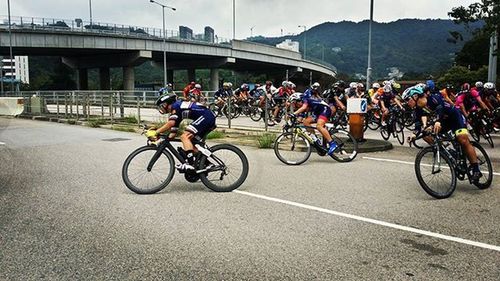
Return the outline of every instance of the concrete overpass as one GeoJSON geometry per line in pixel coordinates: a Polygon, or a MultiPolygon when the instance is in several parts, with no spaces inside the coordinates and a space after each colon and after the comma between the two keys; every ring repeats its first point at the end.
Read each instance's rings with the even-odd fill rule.
{"type": "MultiPolygon", "coordinates": [[[[149,29],[142,29],[141,33],[123,32],[123,30],[140,30],[129,28],[113,28],[105,30],[93,28],[74,27],[73,23],[69,26],[65,21],[63,26],[55,26],[48,24],[36,24],[22,19],[12,24],[12,44],[15,55],[44,56],[61,56],[64,63],[78,71],[78,81],[79,89],[86,89],[88,81],[87,70],[93,68],[98,68],[100,72],[100,84],[102,91],[110,88],[110,67],[122,67],[124,75],[124,89],[133,91],[134,85],[134,74],[133,67],[149,60],[155,61],[158,65],[163,65],[163,38],[159,32],[148,33],[149,29]]],[[[165,48],[167,52],[167,70],[168,81],[173,81],[173,71],[181,69],[188,70],[189,81],[195,80],[195,69],[211,69],[211,89],[217,88],[219,69],[223,68],[238,71],[260,71],[264,72],[272,70],[289,70],[290,74],[297,72],[311,72],[316,76],[336,76],[336,69],[332,66],[302,59],[301,53],[241,40],[232,40],[228,42],[217,43],[180,39],[178,35],[167,37],[165,48]]],[[[9,36],[7,27],[4,23],[0,28],[0,55],[9,55],[9,36]]]]}

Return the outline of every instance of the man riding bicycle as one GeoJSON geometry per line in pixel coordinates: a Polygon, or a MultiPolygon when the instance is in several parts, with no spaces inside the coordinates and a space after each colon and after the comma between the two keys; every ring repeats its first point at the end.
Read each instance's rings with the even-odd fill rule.
{"type": "MultiPolygon", "coordinates": [[[[456,108],[444,101],[440,93],[432,94],[429,92],[426,93],[422,87],[416,87],[411,90],[404,93],[403,98],[411,108],[416,108],[415,121],[415,130],[410,139],[415,139],[416,135],[420,133],[422,129],[427,127],[428,116],[435,112],[436,120],[432,129],[435,135],[442,131],[446,132],[452,130],[467,156],[472,167],[472,178],[473,182],[477,182],[482,176],[479,167],[477,155],[474,148],[471,144],[469,139],[464,116],[456,108]]],[[[430,136],[424,139],[429,143],[434,142],[430,136]]]]}
{"type": "Polygon", "coordinates": [[[180,137],[183,149],[179,149],[179,152],[186,162],[181,164],[176,164],[176,168],[181,172],[185,172],[189,170],[195,170],[194,164],[195,162],[195,148],[192,142],[193,138],[203,138],[211,131],[215,128],[216,117],[209,109],[193,102],[177,100],[176,94],[166,94],[160,89],[161,95],[155,103],[160,114],[170,114],[168,121],[164,125],[157,129],[151,129],[146,132],[146,136],[152,140],[156,140],[158,135],[170,131],[169,138],[175,138],[179,125],[183,119],[190,119],[194,120],[185,130],[180,137]]]}
{"type": "Polygon", "coordinates": [[[309,116],[303,119],[303,124],[308,127],[311,126],[311,123],[317,122],[316,128],[322,135],[324,139],[329,145],[328,155],[332,155],[337,147],[337,144],[332,138],[325,126],[331,115],[331,110],[329,106],[326,102],[312,98],[307,98],[301,93],[295,93],[290,96],[289,101],[294,104],[295,108],[299,108],[291,115],[294,117],[300,114],[310,112],[313,116],[309,116]]]}

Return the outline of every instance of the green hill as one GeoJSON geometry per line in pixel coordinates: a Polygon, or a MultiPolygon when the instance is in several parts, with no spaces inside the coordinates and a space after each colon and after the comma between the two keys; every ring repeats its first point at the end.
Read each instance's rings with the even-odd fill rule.
{"type": "MultiPolygon", "coordinates": [[[[471,35],[463,26],[454,24],[452,20],[433,20],[404,19],[393,22],[387,23],[373,22],[372,27],[372,62],[373,74],[375,78],[386,78],[393,67],[404,73],[419,73],[426,74],[435,73],[448,68],[453,64],[455,53],[462,49],[464,42],[451,43],[449,31],[458,31],[464,34],[464,41],[470,39],[471,35]]],[[[358,73],[364,75],[366,74],[368,46],[368,32],[369,22],[365,21],[357,23],[346,21],[335,23],[328,22],[313,27],[308,30],[306,40],[307,50],[306,54],[308,58],[321,59],[324,45],[324,60],[337,67],[339,71],[351,75],[358,73]]],[[[250,38],[251,41],[271,45],[275,45],[286,39],[300,42],[301,53],[304,33],[294,36],[288,36],[271,38],[259,37],[250,38]]],[[[474,24],[473,28],[480,27],[480,24],[474,24]]]]}

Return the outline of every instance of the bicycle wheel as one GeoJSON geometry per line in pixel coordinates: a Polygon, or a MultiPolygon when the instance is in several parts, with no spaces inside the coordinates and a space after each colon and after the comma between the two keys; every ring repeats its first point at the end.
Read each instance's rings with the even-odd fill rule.
{"type": "Polygon", "coordinates": [[[218,192],[229,192],[239,187],[247,178],[249,167],[248,161],[246,155],[238,148],[230,144],[220,144],[209,148],[212,153],[209,157],[203,155],[199,163],[199,169],[208,169],[208,171],[200,174],[200,178],[204,185],[213,191],[218,192]]]}
{"type": "Polygon", "coordinates": [[[260,121],[262,117],[262,109],[261,109],[257,107],[250,107],[250,119],[256,122],[260,121]]]}
{"type": "Polygon", "coordinates": [[[214,103],[210,103],[212,104],[209,104],[209,109],[213,112],[216,117],[218,117],[222,116],[222,113],[220,109],[219,111],[219,107],[214,103]]]}
{"type": "Polygon", "coordinates": [[[379,118],[378,120],[377,117],[374,116],[374,113],[371,113],[369,117],[368,126],[371,130],[377,130],[379,128],[380,124],[379,118]]]}
{"type": "Polygon", "coordinates": [[[478,158],[478,162],[479,164],[480,170],[483,175],[479,180],[478,182],[474,183],[473,184],[480,189],[486,189],[490,187],[492,182],[493,176],[493,170],[491,161],[488,155],[484,149],[479,143],[475,142],[472,141],[471,143],[475,150],[478,158]]]}
{"type": "Polygon", "coordinates": [[[438,199],[443,199],[449,197],[454,191],[456,187],[456,177],[454,167],[450,159],[445,154],[441,153],[438,155],[433,146],[422,149],[417,155],[415,161],[415,172],[419,183],[426,193],[438,199]]]}
{"type": "Polygon", "coordinates": [[[356,158],[358,151],[358,145],[356,140],[351,134],[344,130],[331,129],[329,133],[334,141],[337,143],[338,147],[331,156],[334,159],[339,162],[349,162],[356,158]]]}
{"type": "Polygon", "coordinates": [[[152,194],[160,191],[168,185],[172,179],[175,171],[174,168],[175,163],[171,154],[164,150],[152,167],[152,168],[149,172],[147,167],[157,151],[157,147],[152,145],[138,148],[129,155],[125,161],[122,170],[122,177],[125,184],[132,191],[139,194],[152,194]]]}
{"type": "Polygon", "coordinates": [[[390,134],[388,130],[388,125],[384,126],[379,127],[381,128],[380,133],[382,137],[384,140],[388,140],[390,136],[390,134]]]}
{"type": "Polygon", "coordinates": [[[299,165],[305,162],[310,157],[311,151],[311,147],[309,141],[304,138],[303,136],[295,134],[292,132],[287,132],[278,136],[274,144],[274,150],[275,154],[280,161],[288,165],[299,165]]]}
{"type": "Polygon", "coordinates": [[[401,145],[403,145],[405,141],[404,134],[404,125],[398,121],[396,121],[395,124],[395,131],[396,137],[398,141],[401,145]]]}

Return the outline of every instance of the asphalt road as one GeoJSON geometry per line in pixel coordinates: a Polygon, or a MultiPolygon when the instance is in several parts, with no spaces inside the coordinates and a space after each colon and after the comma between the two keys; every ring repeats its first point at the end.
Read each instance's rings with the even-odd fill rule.
{"type": "Polygon", "coordinates": [[[110,280],[178,280],[182,279],[213,280],[273,280],[294,279],[311,280],[499,280],[500,272],[500,197],[499,178],[500,166],[496,162],[493,188],[481,190],[461,182],[452,198],[435,201],[418,186],[412,164],[417,150],[398,148],[393,151],[358,155],[357,160],[346,164],[336,163],[331,159],[314,155],[303,165],[296,167],[284,166],[274,155],[273,151],[242,147],[250,162],[250,175],[239,191],[224,194],[211,192],[200,183],[189,184],[178,174],[165,190],[155,195],[141,196],[130,192],[121,181],[121,166],[129,153],[145,143],[145,138],[135,134],[52,123],[0,118],[0,280],[110,280]]]}

